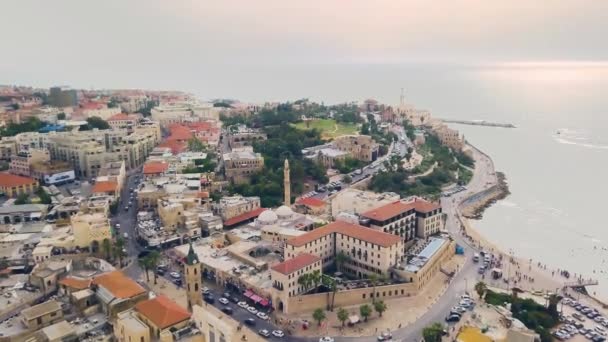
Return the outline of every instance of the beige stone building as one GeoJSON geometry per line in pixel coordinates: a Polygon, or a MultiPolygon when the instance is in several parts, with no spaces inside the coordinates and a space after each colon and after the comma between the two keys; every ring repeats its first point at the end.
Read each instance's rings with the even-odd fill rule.
{"type": "Polygon", "coordinates": [[[91,248],[95,251],[98,251],[104,240],[111,240],[112,237],[110,223],[108,219],[104,214],[98,213],[84,214],[86,213],[78,213],[71,217],[71,222],[75,240],[74,242],[76,247],[83,248],[91,248]]]}
{"type": "Polygon", "coordinates": [[[390,268],[400,262],[404,254],[403,243],[398,236],[367,228],[359,225],[340,221],[336,221],[329,224],[287,241],[284,253],[285,261],[304,253],[315,255],[322,259],[323,268],[327,268],[334,263],[336,254],[343,253],[350,257],[345,265],[341,265],[341,270],[355,277],[364,278],[372,274],[390,276],[390,268]]]}
{"type": "Polygon", "coordinates": [[[379,145],[373,140],[371,136],[365,135],[346,135],[338,137],[333,140],[332,145],[339,150],[346,152],[348,152],[351,157],[359,160],[368,162],[375,161],[379,156],[379,145]]]}
{"type": "Polygon", "coordinates": [[[246,197],[239,195],[231,196],[222,197],[217,205],[215,205],[214,210],[224,221],[228,220],[232,218],[240,215],[254,210],[260,208],[260,198],[256,196],[246,197]]]}
{"type": "Polygon", "coordinates": [[[442,238],[432,237],[427,242],[423,249],[419,253],[415,255],[406,263],[396,265],[394,272],[402,279],[413,284],[419,290],[429,283],[445,263],[447,263],[453,256],[455,252],[455,242],[451,240],[442,238]]]}
{"type": "Polygon", "coordinates": [[[441,123],[433,127],[433,132],[438,138],[442,144],[456,151],[460,151],[463,149],[465,142],[464,138],[457,130],[450,128],[445,124],[441,123]]]}
{"type": "Polygon", "coordinates": [[[362,223],[371,228],[387,233],[399,236],[403,241],[406,247],[413,242],[415,238],[424,238],[438,233],[442,230],[444,222],[444,216],[439,204],[432,203],[419,198],[414,198],[406,200],[400,200],[374,208],[361,214],[362,223]]]}
{"type": "Polygon", "coordinates": [[[280,292],[285,293],[287,297],[296,296],[306,291],[306,288],[297,282],[302,275],[312,273],[316,271],[322,272],[322,260],[317,256],[311,254],[303,253],[271,267],[272,287],[280,292]]]}
{"type": "Polygon", "coordinates": [[[21,313],[21,321],[31,332],[53,324],[63,320],[63,313],[60,305],[56,300],[52,300],[24,309],[21,313]]]}
{"type": "Polygon", "coordinates": [[[30,177],[32,175],[31,168],[32,164],[37,163],[42,163],[50,161],[50,156],[48,150],[38,149],[30,149],[27,151],[19,152],[12,156],[9,169],[9,172],[13,174],[18,175],[30,177]]]}
{"type": "Polygon", "coordinates": [[[192,318],[196,326],[201,332],[202,337],[204,341],[229,342],[242,342],[244,335],[247,342],[264,342],[267,340],[256,332],[258,331],[250,329],[238,321],[225,314],[211,305],[202,306],[196,305],[193,308],[193,313],[192,318]]]}
{"type": "Polygon", "coordinates": [[[14,137],[2,137],[4,138],[0,138],[0,160],[10,160],[13,155],[17,153],[17,149],[16,140],[14,137]]]}
{"type": "Polygon", "coordinates": [[[244,183],[248,182],[251,175],[263,169],[264,165],[264,159],[260,153],[254,153],[250,147],[248,148],[242,148],[234,149],[229,153],[222,154],[222,157],[226,179],[233,183],[244,183]]]}
{"type": "Polygon", "coordinates": [[[229,146],[233,149],[236,148],[241,148],[247,146],[252,146],[254,143],[263,141],[267,139],[267,135],[261,131],[252,129],[245,126],[239,126],[233,129],[232,127],[227,136],[229,146]]]}

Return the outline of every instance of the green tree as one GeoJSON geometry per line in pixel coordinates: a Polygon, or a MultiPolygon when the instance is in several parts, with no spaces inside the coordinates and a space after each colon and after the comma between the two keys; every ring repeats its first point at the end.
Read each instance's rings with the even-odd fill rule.
{"type": "Polygon", "coordinates": [[[204,143],[200,140],[194,137],[188,140],[188,150],[194,152],[202,152],[206,150],[206,147],[204,143]]]}
{"type": "Polygon", "coordinates": [[[350,261],[350,257],[345,252],[341,251],[339,251],[336,255],[335,259],[336,267],[339,272],[342,272],[342,268],[344,264],[348,263],[350,261]]]}
{"type": "Polygon", "coordinates": [[[363,317],[365,322],[367,322],[368,319],[372,312],[372,311],[371,307],[367,304],[366,304],[359,306],[359,310],[361,317],[363,317]]]}
{"type": "Polygon", "coordinates": [[[310,274],[304,274],[300,276],[299,276],[297,281],[299,285],[303,288],[305,292],[307,291],[309,286],[310,286],[310,274]]]}
{"type": "Polygon", "coordinates": [[[38,187],[36,193],[40,200],[40,203],[43,204],[47,204],[47,205],[52,203],[52,198],[46,193],[42,187],[38,187]]]}
{"type": "Polygon", "coordinates": [[[480,299],[482,298],[484,294],[487,290],[487,285],[482,281],[478,281],[480,282],[477,282],[474,288],[480,299]]]}
{"type": "Polygon", "coordinates": [[[57,120],[65,120],[66,118],[66,114],[63,112],[61,112],[57,114],[57,120]]]}
{"type": "Polygon", "coordinates": [[[149,284],[150,279],[149,278],[150,260],[146,257],[142,257],[138,259],[138,263],[140,267],[144,269],[146,275],[146,279],[149,284]]]}
{"type": "Polygon", "coordinates": [[[349,175],[347,174],[343,176],[342,181],[342,182],[346,184],[350,184],[352,181],[352,177],[349,175]]]}
{"type": "Polygon", "coordinates": [[[423,328],[422,334],[425,342],[441,342],[442,335],[444,330],[444,326],[441,323],[437,322],[423,328]]]}
{"type": "Polygon", "coordinates": [[[46,125],[46,122],[41,121],[36,117],[29,117],[25,122],[19,123],[9,123],[7,126],[0,128],[0,136],[6,137],[9,136],[14,136],[20,133],[27,132],[35,132],[37,131],[46,125]]]}
{"type": "Polygon", "coordinates": [[[117,238],[113,246],[113,253],[115,257],[116,258],[117,258],[119,263],[119,267],[122,267],[122,263],[126,255],[125,250],[124,252],[125,246],[125,241],[124,239],[119,237],[120,238],[117,238]]]}
{"type": "Polygon", "coordinates": [[[322,275],[322,281],[324,285],[328,288],[329,288],[332,293],[332,298],[329,306],[329,310],[333,312],[335,300],[335,296],[337,292],[337,282],[332,278],[326,275],[322,275]]]}
{"type": "Polygon", "coordinates": [[[109,261],[111,258],[112,249],[112,245],[109,239],[108,240],[107,238],[102,241],[101,248],[105,259],[109,261]]]}
{"type": "Polygon", "coordinates": [[[341,322],[342,326],[343,328],[345,324],[345,321],[349,318],[349,314],[347,310],[343,308],[339,308],[337,312],[337,317],[340,322],[341,322]]]}
{"type": "Polygon", "coordinates": [[[549,296],[548,303],[548,311],[551,316],[556,319],[560,318],[559,317],[559,313],[557,307],[559,302],[561,301],[562,297],[556,294],[552,294],[549,296]]]}
{"type": "Polygon", "coordinates": [[[387,310],[387,306],[384,301],[380,300],[374,302],[374,310],[378,313],[381,318],[383,313],[383,312],[387,310]]]}
{"type": "Polygon", "coordinates": [[[316,308],[318,309],[314,310],[313,315],[312,314],[313,319],[317,321],[318,325],[320,326],[322,321],[326,319],[326,315],[324,310],[320,308],[316,308]]]}
{"type": "Polygon", "coordinates": [[[319,270],[315,270],[311,273],[310,274],[310,281],[316,290],[318,287],[321,281],[321,273],[319,270]]]}
{"type": "Polygon", "coordinates": [[[89,129],[94,129],[96,128],[102,130],[106,129],[110,129],[110,126],[107,121],[106,121],[99,117],[95,116],[86,119],[88,126],[89,129]]]}
{"type": "Polygon", "coordinates": [[[155,271],[161,259],[161,256],[159,252],[155,250],[152,250],[146,257],[148,260],[148,265],[151,270],[153,270],[154,278],[154,283],[156,286],[157,282],[157,272],[155,271]]]}
{"type": "Polygon", "coordinates": [[[23,194],[19,194],[14,203],[15,205],[19,205],[26,204],[30,203],[29,196],[28,194],[22,193],[23,194]]]}

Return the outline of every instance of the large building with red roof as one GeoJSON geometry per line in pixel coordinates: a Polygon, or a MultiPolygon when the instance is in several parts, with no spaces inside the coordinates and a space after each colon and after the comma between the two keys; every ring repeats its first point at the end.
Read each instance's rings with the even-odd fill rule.
{"type": "Polygon", "coordinates": [[[396,201],[367,211],[360,215],[365,225],[384,232],[400,236],[407,247],[409,243],[413,242],[415,238],[425,238],[438,233],[443,229],[445,220],[440,204],[430,202],[423,199],[414,197],[413,199],[396,201]]]}
{"type": "Polygon", "coordinates": [[[32,178],[19,176],[4,172],[0,173],[0,192],[4,193],[7,197],[16,197],[23,194],[31,194],[35,192],[38,188],[38,181],[32,178]]]}

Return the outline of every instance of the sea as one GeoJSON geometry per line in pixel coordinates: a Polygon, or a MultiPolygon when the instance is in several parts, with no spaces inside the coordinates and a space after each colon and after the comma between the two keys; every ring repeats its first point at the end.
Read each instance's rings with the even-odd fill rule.
{"type": "Polygon", "coordinates": [[[230,98],[253,102],[293,100],[307,98],[329,104],[357,101],[373,98],[383,103],[398,104],[402,88],[407,103],[430,111],[434,117],[468,120],[482,120],[514,124],[518,128],[507,128],[455,125],[465,136],[467,140],[493,157],[497,171],[505,172],[512,195],[490,207],[474,226],[489,240],[516,255],[542,262],[552,269],[564,269],[599,281],[599,286],[588,287],[589,293],[608,300],[608,229],[606,220],[608,188],[608,63],[523,63],[516,64],[477,65],[383,64],[268,65],[263,67],[245,66],[228,70],[211,70],[200,75],[203,81],[193,86],[196,94],[205,99],[230,98]]]}

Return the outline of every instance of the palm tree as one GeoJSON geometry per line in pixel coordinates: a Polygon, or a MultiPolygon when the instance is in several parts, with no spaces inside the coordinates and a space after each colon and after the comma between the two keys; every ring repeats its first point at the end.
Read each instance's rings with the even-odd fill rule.
{"type": "Polygon", "coordinates": [[[139,266],[143,268],[145,272],[147,281],[148,282],[150,281],[149,276],[149,259],[145,257],[143,257],[138,259],[139,266]]]}
{"type": "Polygon", "coordinates": [[[156,286],[157,282],[157,274],[155,270],[158,265],[161,258],[161,256],[159,252],[154,250],[149,253],[146,257],[148,259],[149,267],[149,268],[153,270],[154,278],[154,283],[156,286]]]}
{"type": "Polygon", "coordinates": [[[102,243],[101,247],[104,257],[105,255],[105,259],[109,261],[111,256],[112,248],[109,238],[108,240],[107,238],[102,241],[102,243]]]}
{"type": "Polygon", "coordinates": [[[379,301],[374,302],[374,307],[375,311],[379,314],[379,317],[382,317],[383,312],[386,311],[387,307],[388,306],[384,303],[385,302],[381,300],[379,301]]]}
{"type": "Polygon", "coordinates": [[[479,281],[475,286],[474,288],[480,299],[482,298],[484,294],[487,290],[487,286],[483,281],[479,281]]]}
{"type": "Polygon", "coordinates": [[[310,280],[313,285],[314,283],[314,288],[316,289],[321,281],[321,274],[320,270],[315,270],[308,276],[310,276],[310,280]]]}
{"type": "Polygon", "coordinates": [[[344,327],[345,323],[349,316],[349,314],[347,310],[343,308],[339,308],[337,312],[337,317],[342,324],[342,327],[344,327]]]}
{"type": "Polygon", "coordinates": [[[365,305],[361,305],[359,309],[361,317],[363,317],[365,322],[367,322],[368,318],[371,314],[372,310],[370,306],[367,304],[363,304],[365,305]]]}
{"type": "Polygon", "coordinates": [[[329,306],[329,311],[333,311],[335,301],[335,297],[337,290],[337,284],[335,280],[329,276],[323,275],[322,280],[323,284],[328,288],[330,289],[332,293],[332,297],[331,302],[329,306]]]}
{"type": "Polygon", "coordinates": [[[549,297],[548,302],[548,310],[549,314],[555,318],[559,318],[559,313],[557,308],[558,304],[562,299],[562,298],[564,298],[559,295],[555,294],[551,294],[549,297]]]}
{"type": "Polygon", "coordinates": [[[121,238],[118,238],[115,242],[113,246],[113,252],[114,256],[118,259],[119,265],[119,267],[122,267],[122,263],[123,259],[127,256],[125,252],[124,253],[125,245],[125,240],[121,238]]]}
{"type": "Polygon", "coordinates": [[[313,313],[313,318],[317,321],[319,326],[320,326],[322,321],[326,318],[326,315],[323,309],[319,308],[317,308],[313,313]]]}
{"type": "Polygon", "coordinates": [[[422,334],[425,342],[441,342],[441,338],[443,333],[444,327],[441,323],[437,322],[436,322],[424,328],[422,334]]]}
{"type": "Polygon", "coordinates": [[[304,274],[300,276],[297,281],[299,285],[301,285],[304,291],[305,292],[306,292],[309,285],[309,281],[310,275],[308,274],[304,274]]]}
{"type": "Polygon", "coordinates": [[[347,254],[342,251],[339,251],[336,255],[335,259],[336,267],[339,272],[342,272],[342,266],[350,260],[350,258],[347,254]]]}

